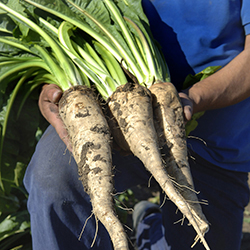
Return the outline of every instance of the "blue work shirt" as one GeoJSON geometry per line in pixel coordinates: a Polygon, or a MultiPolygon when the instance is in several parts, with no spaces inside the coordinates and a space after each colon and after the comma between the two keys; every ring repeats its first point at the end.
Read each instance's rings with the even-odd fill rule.
{"type": "MultiPolygon", "coordinates": [[[[147,0],[143,0],[143,4],[144,10],[150,22],[152,32],[155,38],[160,44],[170,71],[171,81],[180,91],[185,77],[189,74],[195,74],[210,66],[224,66],[239,54],[244,48],[245,36],[250,34],[250,0],[201,0],[152,0],[151,2],[147,0]]],[[[237,171],[250,172],[250,98],[239,103],[225,108],[208,111],[198,120],[199,125],[190,135],[193,137],[188,139],[188,147],[207,160],[212,163],[223,168],[237,171]]]]}

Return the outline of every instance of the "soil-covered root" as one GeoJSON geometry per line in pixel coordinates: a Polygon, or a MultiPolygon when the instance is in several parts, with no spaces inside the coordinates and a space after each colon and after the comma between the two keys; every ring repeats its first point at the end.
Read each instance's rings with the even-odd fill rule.
{"type": "Polygon", "coordinates": [[[177,184],[176,186],[181,194],[187,202],[203,234],[205,234],[209,229],[209,224],[203,213],[199,202],[196,195],[192,177],[188,160],[185,130],[183,110],[177,90],[172,83],[162,83],[153,85],[150,89],[153,99],[153,107],[155,126],[158,136],[163,158],[165,160],[168,174],[170,175],[177,184]]]}
{"type": "Polygon", "coordinates": [[[128,250],[127,236],[122,225],[119,220],[114,211],[113,191],[112,169],[111,140],[109,127],[96,97],[93,91],[85,86],[78,86],[72,88],[65,92],[59,103],[59,113],[67,129],[73,148],[72,152],[75,160],[78,165],[79,174],[85,190],[90,196],[94,215],[100,220],[107,230],[111,238],[115,250],[128,250]]]}
{"type": "MultiPolygon", "coordinates": [[[[122,141],[124,138],[130,149],[130,151],[142,161],[146,169],[151,172],[153,176],[171,201],[175,203],[178,208],[189,221],[196,231],[199,237],[207,250],[209,249],[199,226],[190,209],[190,207],[182,196],[174,186],[173,183],[169,177],[162,159],[157,138],[157,134],[154,126],[153,117],[152,100],[150,91],[146,88],[137,84],[129,83],[124,85],[117,88],[117,89],[110,98],[108,104],[110,111],[118,124],[123,135],[122,141]]],[[[113,134],[114,138],[119,146],[120,137],[116,138],[117,134],[113,134]]]]}

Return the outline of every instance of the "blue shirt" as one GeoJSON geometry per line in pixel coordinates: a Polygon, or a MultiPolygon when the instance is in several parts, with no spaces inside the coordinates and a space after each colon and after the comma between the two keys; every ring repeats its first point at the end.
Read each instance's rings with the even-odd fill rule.
{"type": "MultiPolygon", "coordinates": [[[[250,34],[250,0],[152,0],[152,3],[147,0],[143,0],[143,6],[146,14],[150,22],[152,32],[156,40],[160,43],[170,71],[171,80],[175,85],[178,90],[180,90],[186,75],[198,73],[208,66],[224,66],[240,53],[244,49],[245,36],[250,34]]],[[[208,111],[198,120],[199,125],[191,134],[193,138],[188,139],[188,146],[201,156],[210,162],[224,168],[237,171],[250,172],[250,98],[239,103],[226,108],[208,111]]]]}

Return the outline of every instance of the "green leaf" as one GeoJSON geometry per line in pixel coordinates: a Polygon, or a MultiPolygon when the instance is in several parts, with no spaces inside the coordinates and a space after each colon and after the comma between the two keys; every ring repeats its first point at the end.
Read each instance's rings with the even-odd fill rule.
{"type": "Polygon", "coordinates": [[[0,249],[2,250],[21,249],[32,250],[31,246],[30,227],[29,215],[27,210],[24,210],[7,216],[1,220],[0,227],[0,249]]]}
{"type": "MultiPolygon", "coordinates": [[[[0,212],[3,213],[12,213],[17,211],[20,207],[19,201],[17,197],[11,194],[7,195],[4,195],[0,193],[0,212]]],[[[0,225],[0,240],[1,238],[1,223],[0,225]]]]}
{"type": "Polygon", "coordinates": [[[244,218],[244,222],[247,223],[249,223],[250,225],[250,218],[244,218]]]}
{"type": "Polygon", "coordinates": [[[201,112],[200,112],[193,114],[193,115],[190,121],[189,120],[185,126],[186,134],[187,137],[193,130],[195,130],[198,125],[198,121],[197,121],[200,117],[204,115],[205,111],[201,112]]]}
{"type": "MultiPolygon", "coordinates": [[[[58,60],[56,61],[58,62],[65,73],[65,77],[62,77],[62,75],[59,70],[58,74],[54,74],[58,77],[58,83],[63,90],[65,90],[70,87],[70,83],[74,85],[78,85],[77,73],[72,65],[71,61],[69,60],[68,59],[58,43],[50,36],[37,24],[27,17],[24,14],[14,10],[13,8],[9,7],[10,5],[11,0],[9,0],[8,5],[6,5],[0,2],[0,8],[1,8],[6,11],[20,22],[20,26],[23,23],[31,29],[39,34],[49,45],[53,51],[58,60]]],[[[53,68],[53,72],[57,72],[57,68],[53,68]]],[[[53,66],[51,63],[50,67],[52,68],[53,66]]],[[[47,61],[51,61],[48,58],[47,61]]],[[[45,56],[44,52],[42,55],[45,56]]]]}
{"type": "Polygon", "coordinates": [[[6,237],[6,234],[16,232],[21,230],[25,230],[28,228],[30,228],[30,224],[29,215],[28,211],[25,210],[23,211],[9,215],[1,221],[0,226],[0,240],[1,240],[6,237]]]}
{"type": "Polygon", "coordinates": [[[213,74],[221,68],[221,66],[209,66],[200,72],[194,75],[190,74],[185,78],[183,85],[183,89],[185,89],[204,79],[213,74]]]}
{"type": "MultiPolygon", "coordinates": [[[[32,88],[33,94],[30,91],[30,95],[25,104],[22,102],[26,97],[28,89],[24,84],[18,92],[11,108],[9,106],[8,125],[6,122],[8,100],[12,92],[12,86],[15,85],[15,81],[9,83],[2,98],[3,101],[2,110],[0,110],[0,126],[4,128],[5,134],[2,149],[2,156],[1,160],[2,166],[2,180],[6,194],[10,193],[12,187],[21,185],[23,175],[26,167],[30,159],[37,141],[36,138],[36,133],[39,126],[41,129],[41,123],[46,119],[42,119],[38,108],[37,101],[39,93],[32,88]],[[20,114],[20,107],[23,107],[23,109],[20,114]]],[[[46,126],[43,125],[43,131],[46,126]]]]}
{"type": "Polygon", "coordinates": [[[4,32],[8,34],[12,34],[13,30],[17,27],[16,26],[14,22],[10,17],[5,14],[7,13],[3,13],[1,14],[0,15],[0,32],[4,32]]]}
{"type": "Polygon", "coordinates": [[[55,15],[55,16],[71,23],[93,37],[95,39],[99,41],[107,47],[117,59],[119,61],[123,60],[122,59],[122,58],[114,47],[108,43],[107,38],[99,35],[93,28],[81,19],[80,15],[76,15],[63,1],[59,0],[54,0],[52,4],[50,0],[24,0],[27,2],[48,13],[55,15]]]}
{"type": "MultiPolygon", "coordinates": [[[[183,89],[185,89],[204,79],[213,74],[221,68],[220,66],[209,66],[200,72],[195,75],[193,75],[189,74],[186,78],[183,85],[183,89]]],[[[194,113],[190,121],[188,121],[185,127],[186,131],[186,136],[188,136],[198,125],[198,121],[197,121],[200,117],[204,115],[205,112],[199,112],[195,114],[194,113]]]]}
{"type": "Polygon", "coordinates": [[[109,13],[103,2],[95,0],[88,1],[82,2],[84,1],[74,1],[66,0],[71,7],[72,4],[72,9],[76,11],[78,15],[81,15],[92,28],[102,36],[106,37],[109,43],[113,44],[113,45],[119,52],[123,59],[127,64],[130,70],[137,78],[140,83],[144,82],[142,71],[138,62],[136,57],[133,57],[133,53],[132,53],[123,36],[118,31],[116,26],[111,21],[109,13]]]}
{"type": "Polygon", "coordinates": [[[109,51],[103,46],[99,43],[95,41],[93,42],[96,50],[100,55],[100,56],[103,60],[112,77],[117,83],[117,84],[112,87],[113,92],[115,90],[117,86],[122,85],[127,83],[127,79],[120,65],[115,59],[109,51]]]}
{"type": "Polygon", "coordinates": [[[55,0],[55,5],[51,6],[50,1],[30,0],[25,0],[28,2],[63,19],[69,22],[78,27],[98,41],[108,49],[119,62],[124,64],[124,67],[128,68],[137,78],[139,82],[144,83],[146,75],[145,77],[143,70],[140,69],[140,64],[138,64],[137,59],[131,52],[128,46],[126,41],[123,37],[121,33],[117,28],[117,24],[112,22],[112,19],[110,18],[110,14],[103,2],[94,0],[90,1],[66,1],[70,8],[65,8],[65,4],[60,1],[55,0]]]}

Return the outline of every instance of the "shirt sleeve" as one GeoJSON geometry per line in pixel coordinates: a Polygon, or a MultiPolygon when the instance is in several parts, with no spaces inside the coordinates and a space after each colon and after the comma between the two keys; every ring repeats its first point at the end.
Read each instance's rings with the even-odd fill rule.
{"type": "Polygon", "coordinates": [[[250,33],[250,0],[242,0],[241,16],[242,20],[242,24],[244,28],[245,32],[245,35],[249,35],[250,33]]]}

